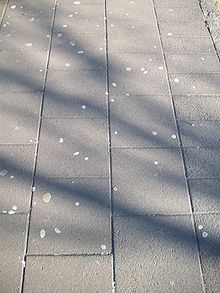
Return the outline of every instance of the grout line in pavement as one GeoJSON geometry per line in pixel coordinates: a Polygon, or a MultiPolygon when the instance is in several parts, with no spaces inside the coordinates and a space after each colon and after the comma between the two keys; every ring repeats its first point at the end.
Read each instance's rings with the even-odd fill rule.
{"type": "MultiPolygon", "coordinates": [[[[46,83],[48,72],[49,60],[51,51],[52,43],[53,30],[54,26],[56,11],[57,4],[57,0],[54,0],[54,10],[51,21],[51,30],[50,35],[48,52],[44,78],[44,86],[42,98],[40,107],[39,116],[38,132],[37,136],[37,140],[38,142],[36,146],[34,162],[33,169],[32,184],[32,188],[34,187],[36,171],[37,164],[37,160],[39,148],[39,141],[42,123],[42,119],[41,119],[43,111],[44,99],[45,93],[46,83]]],[[[33,189],[32,192],[30,199],[29,206],[29,211],[27,219],[26,233],[25,238],[25,244],[23,260],[22,261],[26,262],[26,255],[28,251],[28,245],[30,230],[31,215],[32,211],[33,193],[34,195],[33,189]]],[[[21,276],[20,293],[24,293],[24,286],[25,274],[26,266],[23,266],[22,274],[21,276]]]]}
{"type": "Polygon", "coordinates": [[[25,255],[28,257],[40,257],[38,256],[45,257],[67,257],[65,256],[74,257],[92,257],[101,256],[99,257],[111,256],[111,253],[56,253],[52,254],[44,253],[29,253],[25,255]]]}
{"type": "MultiPolygon", "coordinates": [[[[162,37],[160,29],[159,22],[157,22],[157,29],[161,47],[163,59],[165,65],[165,69],[167,78],[167,83],[173,111],[174,119],[176,126],[178,139],[180,143],[180,150],[182,161],[183,170],[186,187],[188,196],[189,205],[191,216],[192,227],[195,241],[196,245],[198,264],[199,267],[202,286],[203,293],[205,293],[206,292],[205,287],[203,270],[202,265],[200,252],[198,238],[196,231],[196,225],[194,215],[193,204],[190,192],[188,180],[187,176],[186,161],[185,163],[184,151],[182,147],[182,143],[181,138],[179,126],[177,122],[177,116],[173,97],[172,93],[170,80],[166,58],[162,37]]],[[[158,19],[157,14],[155,3],[155,0],[151,0],[154,7],[155,18],[158,19]]]]}
{"type": "Polygon", "coordinates": [[[111,266],[112,264],[112,293],[116,293],[115,272],[115,257],[114,236],[114,214],[113,205],[112,178],[112,160],[111,139],[111,125],[110,108],[109,79],[109,54],[108,33],[108,23],[107,4],[107,0],[103,0],[104,2],[104,13],[105,33],[105,37],[106,69],[106,90],[107,112],[108,134],[108,143],[109,165],[109,195],[111,211],[110,212],[111,237],[112,253],[111,252],[112,261],[111,266]]]}

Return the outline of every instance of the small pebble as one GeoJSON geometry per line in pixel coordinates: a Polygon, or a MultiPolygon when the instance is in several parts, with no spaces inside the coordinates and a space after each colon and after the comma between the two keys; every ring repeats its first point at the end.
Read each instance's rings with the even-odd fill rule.
{"type": "Polygon", "coordinates": [[[59,141],[59,143],[63,143],[64,139],[63,141],[63,138],[60,138],[59,141]]]}
{"type": "Polygon", "coordinates": [[[54,229],[57,234],[60,234],[61,232],[62,231],[57,228],[54,229]]]}
{"type": "Polygon", "coordinates": [[[45,238],[46,232],[43,228],[40,232],[40,236],[43,240],[44,236],[45,238]]]}
{"type": "Polygon", "coordinates": [[[203,238],[207,238],[208,237],[208,233],[204,231],[203,233],[202,231],[202,236],[203,238]]]}

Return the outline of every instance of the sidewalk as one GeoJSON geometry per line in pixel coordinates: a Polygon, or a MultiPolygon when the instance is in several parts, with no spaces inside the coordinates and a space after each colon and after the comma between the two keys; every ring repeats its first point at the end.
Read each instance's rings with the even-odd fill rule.
{"type": "Polygon", "coordinates": [[[94,292],[143,293],[220,292],[220,94],[220,66],[209,32],[205,25],[198,0],[79,0],[9,0],[3,16],[0,31],[0,246],[0,293],[20,292],[29,293],[53,292],[62,293],[94,292]]]}

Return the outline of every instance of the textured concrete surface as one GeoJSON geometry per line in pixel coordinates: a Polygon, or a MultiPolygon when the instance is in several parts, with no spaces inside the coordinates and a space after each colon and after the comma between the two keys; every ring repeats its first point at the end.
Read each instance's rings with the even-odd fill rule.
{"type": "Polygon", "coordinates": [[[198,0],[92,0],[9,0],[7,6],[0,0],[0,119],[0,293],[54,292],[75,293],[87,292],[138,293],[180,293],[184,292],[219,293],[220,285],[219,215],[220,211],[220,70],[218,57],[198,0]]]}

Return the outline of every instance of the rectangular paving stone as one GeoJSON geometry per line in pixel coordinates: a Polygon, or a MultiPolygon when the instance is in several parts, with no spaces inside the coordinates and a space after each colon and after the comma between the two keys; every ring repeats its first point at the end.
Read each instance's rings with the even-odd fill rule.
{"type": "Polygon", "coordinates": [[[104,10],[102,6],[94,8],[91,4],[86,6],[79,6],[79,9],[75,10],[73,6],[58,7],[55,18],[54,31],[63,31],[69,33],[76,34],[74,35],[79,35],[87,33],[97,34],[102,33],[104,38],[104,10]]]}
{"type": "Polygon", "coordinates": [[[149,216],[147,217],[138,217],[116,218],[114,222],[115,224],[115,241],[116,275],[116,288],[118,292],[198,292],[202,292],[202,288],[194,232],[192,228],[191,220],[189,216],[163,216],[149,216]]]}
{"type": "Polygon", "coordinates": [[[220,288],[219,278],[220,276],[220,261],[219,263],[220,255],[219,241],[220,237],[220,214],[208,214],[206,215],[196,215],[197,230],[197,234],[199,243],[201,259],[204,278],[205,288],[206,292],[211,292],[215,293],[219,292],[220,288]]]}
{"type": "Polygon", "coordinates": [[[204,21],[179,21],[175,22],[171,21],[170,22],[168,18],[168,21],[160,21],[159,25],[161,34],[165,36],[179,36],[183,37],[185,36],[189,37],[200,36],[209,37],[210,35],[209,31],[208,30],[205,25],[204,21]]]}
{"type": "Polygon", "coordinates": [[[162,37],[163,46],[165,53],[172,54],[189,54],[211,53],[215,53],[213,44],[210,37],[162,37]]]}
{"type": "Polygon", "coordinates": [[[43,121],[40,141],[39,158],[38,156],[37,172],[38,176],[55,177],[63,177],[61,178],[70,177],[104,177],[108,176],[108,151],[107,128],[107,123],[106,119],[47,119],[43,121]]]}
{"type": "Polygon", "coordinates": [[[129,21],[123,20],[112,20],[108,28],[108,34],[109,52],[127,52],[140,53],[138,52],[144,53],[148,52],[149,53],[155,53],[160,52],[160,44],[157,29],[155,22],[138,21],[128,20],[129,21]],[[140,38],[139,36],[143,36],[140,38]]]}
{"type": "Polygon", "coordinates": [[[101,95],[105,94],[106,88],[105,71],[95,70],[97,71],[59,71],[49,72],[48,75],[46,87],[46,94],[51,95],[55,98],[59,98],[71,95],[74,96],[101,95]]]}
{"type": "Polygon", "coordinates": [[[16,212],[27,212],[29,209],[29,204],[31,193],[32,171],[34,162],[35,146],[19,146],[13,145],[9,146],[5,145],[6,146],[0,145],[0,153],[1,157],[0,162],[0,186],[1,194],[0,211],[5,213],[11,211],[13,207],[17,207],[16,212]]]}
{"type": "Polygon", "coordinates": [[[25,50],[29,51],[36,50],[49,50],[49,36],[51,29],[51,24],[49,23],[42,24],[42,21],[38,20],[34,21],[30,21],[24,18],[25,19],[17,19],[14,21],[10,20],[9,24],[2,28],[0,32],[0,51],[8,51],[25,50]]]}
{"type": "Polygon", "coordinates": [[[161,7],[178,8],[195,8],[199,7],[199,4],[197,0],[185,0],[184,2],[181,0],[155,0],[154,4],[155,2],[156,7],[161,7]]]}
{"type": "Polygon", "coordinates": [[[194,121],[178,121],[179,128],[182,145],[188,147],[198,146],[215,147],[220,147],[220,136],[219,132],[220,128],[220,121],[196,121],[192,120],[194,121]]]}
{"type": "Polygon", "coordinates": [[[1,245],[0,256],[1,260],[0,267],[0,274],[1,292],[8,292],[15,293],[20,291],[20,284],[22,269],[22,260],[24,251],[25,243],[25,235],[27,215],[4,215],[0,214],[0,231],[1,245]]]}
{"type": "Polygon", "coordinates": [[[51,290],[55,293],[62,292],[66,293],[71,292],[83,292],[81,293],[90,292],[111,292],[111,256],[78,256],[76,257],[66,256],[64,257],[28,257],[27,267],[24,288],[24,292],[30,292],[34,287],[35,293],[45,292],[49,293],[51,290]]]}
{"type": "Polygon", "coordinates": [[[132,97],[120,96],[110,96],[111,104],[111,141],[113,147],[133,147],[140,146],[144,147],[148,146],[153,147],[167,147],[178,146],[177,131],[174,123],[174,119],[169,96],[150,96],[136,96],[132,97]]]}
{"type": "Polygon", "coordinates": [[[76,70],[105,70],[106,68],[106,62],[105,58],[104,49],[103,47],[103,50],[95,50],[94,52],[86,51],[85,50],[83,54],[78,54],[77,51],[74,51],[69,48],[70,49],[65,50],[61,47],[54,47],[52,50],[50,55],[49,70],[53,71],[58,70],[67,70],[71,71],[76,70]]]}
{"type": "Polygon", "coordinates": [[[109,19],[112,20],[116,19],[116,20],[120,19],[127,20],[132,20],[136,21],[137,20],[154,21],[155,19],[153,7],[152,2],[148,0],[149,1],[128,1],[126,0],[118,2],[117,0],[115,0],[107,2],[107,14],[109,19]]]}
{"type": "Polygon", "coordinates": [[[110,209],[109,194],[109,183],[108,179],[91,180],[81,179],[46,180],[42,175],[35,184],[36,192],[34,192],[32,217],[31,222],[29,242],[29,253],[34,254],[74,254],[111,253],[110,209]],[[41,238],[42,229],[45,231],[45,237],[41,238]]]}
{"type": "Polygon", "coordinates": [[[170,79],[171,89],[173,95],[185,95],[189,94],[202,95],[207,95],[211,94],[216,95],[220,94],[220,74],[216,73],[209,73],[205,74],[205,73],[198,74],[194,73],[196,74],[171,74],[169,75],[170,79]]]}
{"type": "Polygon", "coordinates": [[[164,72],[158,70],[158,73],[146,73],[140,71],[138,72],[131,72],[123,71],[125,72],[115,70],[114,72],[110,72],[109,77],[109,83],[110,87],[109,88],[110,94],[115,95],[168,95],[168,89],[166,76],[164,72]]]}
{"type": "Polygon", "coordinates": [[[178,149],[114,149],[112,154],[113,166],[113,194],[114,212],[118,214],[128,215],[135,214],[152,214],[187,213],[189,212],[189,206],[183,171],[183,168],[180,153],[178,149]]]}
{"type": "Polygon", "coordinates": [[[219,177],[220,175],[220,162],[219,149],[197,148],[192,148],[186,149],[188,148],[184,149],[184,153],[186,165],[187,176],[190,178],[190,177],[195,178],[212,178],[219,177]]]}
{"type": "Polygon", "coordinates": [[[201,20],[202,22],[203,18],[203,14],[200,8],[182,8],[184,7],[178,8],[174,8],[170,6],[170,8],[168,7],[162,7],[164,8],[157,7],[156,11],[159,21],[168,21],[166,20],[173,21],[192,21],[197,20],[197,21],[201,20]]]}
{"type": "Polygon", "coordinates": [[[187,120],[219,120],[220,118],[220,96],[198,96],[200,95],[196,96],[192,95],[194,96],[174,96],[174,101],[176,112],[177,118],[187,120]]]}
{"type": "Polygon", "coordinates": [[[0,123],[2,127],[2,130],[0,134],[0,143],[13,143],[17,144],[34,143],[37,141],[38,125],[39,115],[42,96],[41,94],[33,94],[21,93],[19,94],[13,93],[9,94],[0,94],[0,123]]]}
{"type": "Polygon", "coordinates": [[[151,74],[159,74],[164,73],[164,63],[162,54],[137,53],[122,53],[110,52],[109,55],[109,63],[108,67],[110,73],[114,73],[114,71],[119,71],[123,73],[127,72],[126,71],[130,74],[136,73],[151,74]]]}
{"type": "Polygon", "coordinates": [[[197,212],[219,212],[220,210],[220,180],[218,179],[194,179],[188,181],[191,196],[193,204],[194,211],[197,212]]]}
{"type": "Polygon", "coordinates": [[[171,73],[203,73],[216,72],[220,72],[219,62],[216,54],[207,54],[185,55],[178,55],[174,54],[170,55],[166,54],[166,60],[168,68],[168,72],[171,73]]]}

